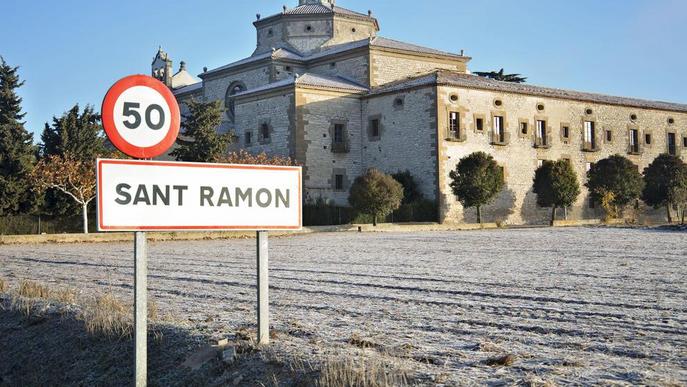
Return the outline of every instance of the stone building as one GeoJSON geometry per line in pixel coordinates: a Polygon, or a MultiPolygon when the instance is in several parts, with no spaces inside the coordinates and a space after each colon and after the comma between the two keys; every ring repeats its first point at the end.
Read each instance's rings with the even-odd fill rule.
{"type": "MultiPolygon", "coordinates": [[[[474,210],[464,211],[449,189],[449,173],[461,158],[477,150],[489,153],[504,167],[507,186],[494,203],[483,210],[485,220],[514,224],[545,223],[549,209],[538,208],[531,188],[534,171],[543,160],[570,159],[583,185],[589,165],[612,154],[624,154],[642,169],[662,152],[687,156],[687,105],[634,99],[494,81],[473,75],[467,70],[470,57],[396,41],[378,35],[379,23],[371,12],[359,13],[337,6],[333,0],[300,0],[297,8],[285,8],[280,13],[253,21],[257,34],[257,48],[248,58],[200,73],[200,81],[194,82],[184,69],[172,76],[171,61],[160,50],[153,64],[153,75],[168,83],[181,103],[190,99],[223,101],[226,111],[221,131],[233,132],[237,141],[231,148],[293,157],[304,166],[304,192],[310,201],[321,197],[346,206],[350,182],[371,166],[390,173],[408,169],[419,184],[425,197],[437,202],[440,222],[474,222],[474,210]]],[[[566,212],[570,219],[598,218],[600,214],[584,190],[577,203],[566,212]]],[[[645,211],[651,216],[663,216],[654,211],[645,211]]]]}

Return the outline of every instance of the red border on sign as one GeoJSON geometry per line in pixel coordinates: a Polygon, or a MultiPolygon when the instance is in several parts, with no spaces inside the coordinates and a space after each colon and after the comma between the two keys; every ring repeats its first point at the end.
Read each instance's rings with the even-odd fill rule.
{"type": "Polygon", "coordinates": [[[103,101],[101,112],[103,127],[108,137],[114,146],[121,151],[129,156],[142,159],[155,157],[165,153],[174,143],[179,133],[180,125],[180,110],[177,101],[173,94],[167,86],[155,78],[145,75],[132,75],[121,79],[114,84],[108,91],[103,101]],[[129,143],[120,135],[114,121],[114,107],[117,100],[123,92],[130,88],[136,86],[144,86],[152,88],[161,94],[168,105],[171,114],[170,121],[170,128],[167,134],[163,140],[157,144],[150,147],[139,147],[129,143]]]}
{"type": "Polygon", "coordinates": [[[302,228],[302,167],[255,165],[225,164],[196,163],[186,162],[168,162],[137,160],[121,160],[99,159],[97,161],[97,214],[99,230],[102,231],[182,231],[205,230],[298,230],[302,228]],[[231,169],[262,170],[283,170],[298,171],[298,225],[278,226],[244,225],[224,226],[220,225],[206,226],[107,226],[103,224],[102,185],[102,164],[145,165],[149,165],[174,167],[208,168],[231,169]]]}

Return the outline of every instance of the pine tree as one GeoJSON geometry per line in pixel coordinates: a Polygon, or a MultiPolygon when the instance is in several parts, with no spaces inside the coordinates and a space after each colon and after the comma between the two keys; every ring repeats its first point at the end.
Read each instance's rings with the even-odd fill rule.
{"type": "Polygon", "coordinates": [[[203,162],[215,162],[225,156],[228,146],[231,142],[231,134],[218,134],[217,129],[221,123],[223,111],[219,100],[207,103],[192,101],[188,102],[189,115],[184,116],[184,129],[183,136],[188,139],[184,139],[181,135],[177,140],[178,147],[170,154],[180,161],[203,162]]]}
{"type": "Polygon", "coordinates": [[[13,215],[30,212],[35,204],[35,198],[31,191],[28,177],[35,159],[34,155],[33,136],[25,129],[23,119],[26,114],[21,112],[21,104],[22,100],[15,91],[25,83],[19,79],[18,68],[9,66],[1,56],[0,58],[0,215],[13,215]]]}
{"type": "Polygon", "coordinates": [[[97,157],[107,153],[100,115],[94,111],[93,107],[87,105],[81,113],[78,103],[60,117],[53,117],[52,125],[46,123],[41,138],[43,144],[41,148],[41,156],[46,157],[50,155],[64,156],[68,154],[80,160],[87,161],[94,161],[97,157]]]}

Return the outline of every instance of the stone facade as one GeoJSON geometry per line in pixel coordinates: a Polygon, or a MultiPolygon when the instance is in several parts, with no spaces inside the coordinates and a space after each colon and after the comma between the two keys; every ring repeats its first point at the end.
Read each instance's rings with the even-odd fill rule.
{"type": "MultiPolygon", "coordinates": [[[[379,23],[370,13],[359,13],[344,9],[327,0],[300,0],[298,6],[254,22],[257,35],[256,51],[248,58],[200,74],[201,82],[177,88],[170,85],[182,106],[191,98],[206,101],[221,100],[228,109],[220,131],[231,131],[237,140],[230,148],[292,157],[304,166],[304,196],[309,200],[323,198],[345,207],[351,182],[368,168],[377,168],[388,173],[410,170],[426,199],[437,201],[439,222],[475,222],[474,209],[464,210],[450,190],[449,173],[461,158],[475,151],[488,152],[504,167],[507,186],[483,212],[485,221],[512,224],[547,223],[550,210],[538,208],[531,186],[535,170],[543,160],[570,159],[582,185],[590,164],[615,153],[625,155],[643,169],[659,154],[668,150],[669,133],[675,134],[675,153],[687,158],[687,105],[638,100],[492,81],[469,74],[469,57],[378,37],[379,23]],[[494,137],[495,116],[503,124],[504,134],[494,137]],[[638,146],[630,150],[630,130],[637,130],[638,146]],[[449,132],[449,116],[458,118],[458,132],[449,132]],[[594,126],[594,138],[585,138],[585,129],[594,126]],[[536,135],[544,130],[543,138],[536,135]]],[[[591,208],[585,188],[577,203],[566,211],[569,219],[593,219],[601,216],[598,208],[591,208]]],[[[152,71],[160,76],[171,72],[171,60],[165,54],[156,56],[152,71]]],[[[647,219],[660,219],[664,213],[645,209],[647,219]]]]}

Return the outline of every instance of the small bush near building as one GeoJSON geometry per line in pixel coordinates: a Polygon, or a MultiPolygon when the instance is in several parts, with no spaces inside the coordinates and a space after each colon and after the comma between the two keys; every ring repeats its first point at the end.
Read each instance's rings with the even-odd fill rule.
{"type": "Polygon", "coordinates": [[[687,165],[678,157],[667,154],[662,154],[655,159],[649,166],[644,169],[644,180],[645,184],[642,193],[642,200],[649,205],[657,209],[662,207],[666,207],[668,222],[672,222],[672,218],[671,207],[675,206],[683,212],[683,220],[684,218],[684,207],[687,202],[687,165]]]}
{"type": "Polygon", "coordinates": [[[368,214],[373,217],[373,225],[376,226],[378,217],[384,217],[400,207],[403,197],[403,186],[392,177],[376,169],[370,169],[364,174],[356,178],[350,190],[349,202],[355,210],[361,213],[368,214]]]}
{"type": "Polygon", "coordinates": [[[465,208],[476,207],[478,222],[482,224],[481,209],[482,206],[490,203],[503,188],[505,184],[504,176],[502,168],[498,165],[491,155],[481,152],[475,152],[461,159],[457,165],[455,170],[450,172],[450,178],[453,180],[450,184],[454,193],[460,202],[465,208]]]}
{"type": "Polygon", "coordinates": [[[556,208],[563,208],[571,206],[576,200],[580,193],[579,184],[575,173],[569,160],[559,160],[557,161],[546,161],[535,171],[535,175],[533,183],[533,190],[537,197],[537,204],[542,207],[552,207],[551,220],[551,226],[555,222],[556,208]]]}
{"type": "Polygon", "coordinates": [[[587,174],[588,181],[585,185],[589,189],[591,198],[595,203],[601,203],[605,201],[608,203],[607,216],[611,216],[620,214],[623,208],[640,197],[644,184],[642,177],[637,166],[628,159],[620,155],[613,155],[592,165],[587,174]],[[607,193],[612,193],[612,199],[609,200],[610,196],[607,193]]]}

